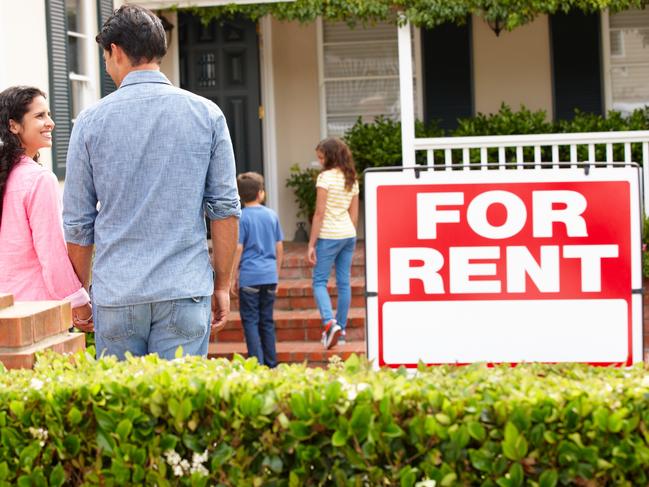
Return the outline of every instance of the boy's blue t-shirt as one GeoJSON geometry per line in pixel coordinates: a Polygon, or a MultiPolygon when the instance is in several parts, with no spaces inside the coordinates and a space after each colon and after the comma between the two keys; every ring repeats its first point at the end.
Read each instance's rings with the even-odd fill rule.
{"type": "Polygon", "coordinates": [[[243,250],[240,263],[239,287],[269,284],[276,284],[278,280],[276,258],[276,243],[284,239],[277,214],[272,210],[262,205],[243,208],[239,224],[239,243],[243,245],[243,250]]]}

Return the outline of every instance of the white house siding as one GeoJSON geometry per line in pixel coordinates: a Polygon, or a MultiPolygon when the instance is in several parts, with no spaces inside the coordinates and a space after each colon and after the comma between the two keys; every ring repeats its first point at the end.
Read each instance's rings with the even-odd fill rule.
{"type": "Polygon", "coordinates": [[[179,59],[178,26],[177,12],[165,11],[162,15],[174,26],[171,32],[167,37],[168,41],[168,48],[166,56],[162,60],[160,67],[162,72],[166,75],[173,85],[180,86],[179,59]]]}
{"type": "MultiPolygon", "coordinates": [[[[0,1],[0,92],[9,86],[20,85],[33,85],[47,92],[49,91],[48,50],[45,6],[43,0],[22,0],[18,1],[0,1]]],[[[41,162],[46,166],[52,168],[51,150],[41,150],[41,162]]]]}
{"type": "Polygon", "coordinates": [[[540,16],[534,21],[511,32],[502,31],[498,38],[483,19],[473,16],[473,50],[475,111],[483,113],[496,113],[503,101],[517,110],[521,104],[532,110],[546,110],[549,119],[553,118],[552,101],[552,75],[551,70],[548,16],[540,16]]]}

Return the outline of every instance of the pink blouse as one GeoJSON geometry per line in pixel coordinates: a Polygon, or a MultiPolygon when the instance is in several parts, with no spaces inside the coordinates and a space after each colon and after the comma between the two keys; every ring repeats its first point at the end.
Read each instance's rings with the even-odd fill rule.
{"type": "Polygon", "coordinates": [[[89,297],[76,275],[68,257],[66,244],[64,240],[61,214],[62,208],[58,181],[54,174],[27,157],[23,157],[10,173],[5,190],[0,228],[0,292],[13,294],[16,300],[69,300],[73,308],[89,303],[89,297]]]}

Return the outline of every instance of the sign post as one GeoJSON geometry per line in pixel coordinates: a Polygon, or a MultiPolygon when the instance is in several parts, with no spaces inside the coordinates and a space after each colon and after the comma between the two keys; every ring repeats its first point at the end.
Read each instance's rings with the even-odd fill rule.
{"type": "Polygon", "coordinates": [[[366,263],[368,356],[377,366],[416,367],[418,363],[439,364],[549,362],[581,362],[599,365],[628,365],[642,361],[642,297],[639,168],[633,164],[608,167],[507,170],[416,171],[403,169],[367,171],[365,177],[366,263]]]}

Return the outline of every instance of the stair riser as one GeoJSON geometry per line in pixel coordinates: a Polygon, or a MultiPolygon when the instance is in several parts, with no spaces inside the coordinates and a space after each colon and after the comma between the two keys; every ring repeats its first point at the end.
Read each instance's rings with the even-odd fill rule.
{"type": "MultiPolygon", "coordinates": [[[[300,317],[296,318],[285,318],[275,319],[275,329],[289,329],[296,328],[307,329],[311,328],[320,329],[322,326],[322,320],[318,317],[311,317],[303,318],[300,317]]],[[[348,317],[347,329],[356,328],[365,328],[365,321],[364,317],[356,317],[348,317]]],[[[230,319],[223,331],[240,328],[242,325],[241,319],[237,316],[230,319]]]]}
{"type": "MultiPolygon", "coordinates": [[[[322,328],[278,328],[276,331],[276,342],[293,341],[318,342],[321,338],[322,328]]],[[[215,343],[236,342],[240,342],[245,341],[244,333],[242,328],[224,330],[218,333],[215,337],[213,336],[211,341],[215,343]]],[[[347,328],[346,335],[348,341],[361,341],[365,339],[365,327],[347,328]]]]}
{"type": "MultiPolygon", "coordinates": [[[[280,272],[280,279],[312,278],[312,268],[308,267],[283,267],[280,272]]],[[[352,266],[351,271],[351,277],[362,277],[366,274],[363,266],[352,266]]]]}
{"type": "MultiPolygon", "coordinates": [[[[275,303],[274,309],[281,310],[298,310],[313,309],[317,307],[314,299],[311,295],[310,297],[277,297],[275,303]]],[[[351,307],[365,307],[365,297],[362,295],[352,295],[351,307]]],[[[239,304],[237,299],[233,299],[231,302],[231,310],[235,311],[239,310],[239,304]]],[[[332,305],[335,309],[337,306],[337,298],[332,296],[332,305]]]]}
{"type": "MultiPolygon", "coordinates": [[[[302,267],[310,269],[314,267],[307,261],[306,252],[306,247],[304,253],[298,254],[289,255],[285,255],[282,262],[282,268],[288,268],[302,267]]],[[[352,266],[361,266],[361,267],[365,265],[365,258],[364,253],[360,252],[356,250],[352,260],[352,266]]]]}

